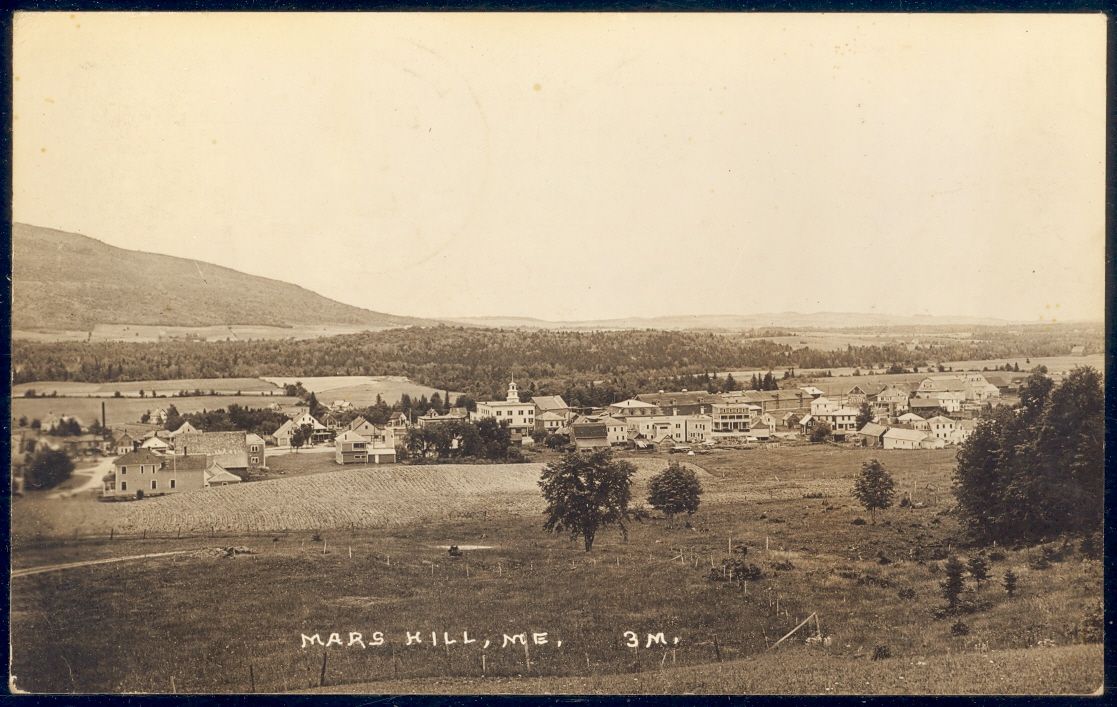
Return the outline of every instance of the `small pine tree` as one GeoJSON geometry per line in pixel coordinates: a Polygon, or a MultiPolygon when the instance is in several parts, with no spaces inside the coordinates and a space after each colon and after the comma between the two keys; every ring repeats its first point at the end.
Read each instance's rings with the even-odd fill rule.
{"type": "Polygon", "coordinates": [[[852,494],[870,514],[875,525],[875,512],[892,506],[894,494],[894,482],[891,476],[875,458],[864,463],[860,472],[855,482],[852,494]]]}
{"type": "Polygon", "coordinates": [[[1005,571],[1002,582],[1006,592],[1010,597],[1014,596],[1017,590],[1018,582],[1018,578],[1011,568],[1005,571]]]}
{"type": "Polygon", "coordinates": [[[943,596],[946,600],[949,608],[953,610],[957,608],[961,594],[965,586],[964,577],[965,565],[957,557],[953,556],[942,566],[947,578],[939,584],[943,596]]]}
{"type": "Polygon", "coordinates": [[[967,568],[971,576],[979,585],[985,582],[989,577],[988,573],[989,567],[988,561],[983,556],[974,556],[968,560],[967,568]]]}

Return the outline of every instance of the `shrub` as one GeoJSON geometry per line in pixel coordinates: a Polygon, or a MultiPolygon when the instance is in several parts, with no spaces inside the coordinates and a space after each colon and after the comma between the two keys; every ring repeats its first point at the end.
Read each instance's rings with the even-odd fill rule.
{"type": "Polygon", "coordinates": [[[857,526],[861,526],[866,524],[866,521],[862,518],[858,517],[851,521],[851,524],[857,526]]]}
{"type": "Polygon", "coordinates": [[[1103,637],[1104,611],[1102,603],[1099,601],[1091,605],[1087,610],[1085,615],[1080,623],[1080,634],[1083,641],[1088,643],[1101,642],[1103,637]]]}
{"type": "Polygon", "coordinates": [[[965,636],[970,634],[970,627],[964,622],[959,620],[951,626],[951,635],[956,637],[965,636]]]}
{"type": "Polygon", "coordinates": [[[772,568],[778,571],[789,571],[794,569],[794,565],[788,560],[780,561],[772,562],[771,565],[772,568]]]}
{"type": "Polygon", "coordinates": [[[872,660],[876,661],[891,658],[892,654],[888,645],[876,645],[873,651],[872,660]]]}
{"type": "Polygon", "coordinates": [[[901,600],[909,601],[914,599],[916,595],[914,588],[910,587],[904,587],[899,590],[898,595],[901,600]]]}
{"type": "Polygon", "coordinates": [[[988,562],[979,555],[969,559],[967,566],[969,572],[972,578],[980,584],[984,583],[988,578],[988,562]]]}
{"type": "Polygon", "coordinates": [[[947,601],[949,609],[953,610],[958,607],[960,594],[964,589],[964,580],[963,573],[965,568],[961,562],[957,557],[951,557],[942,568],[946,575],[946,579],[940,583],[940,588],[943,596],[947,601]]]}

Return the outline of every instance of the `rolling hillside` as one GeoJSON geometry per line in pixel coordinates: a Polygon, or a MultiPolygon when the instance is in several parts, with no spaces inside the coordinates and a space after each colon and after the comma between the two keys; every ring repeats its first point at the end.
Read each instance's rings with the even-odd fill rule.
{"type": "Polygon", "coordinates": [[[13,329],[87,330],[98,324],[123,324],[192,327],[220,325],[253,325],[286,326],[335,324],[383,328],[422,324],[425,320],[379,313],[343,304],[297,286],[198,261],[118,248],[82,235],[18,223],[13,225],[13,329]]]}

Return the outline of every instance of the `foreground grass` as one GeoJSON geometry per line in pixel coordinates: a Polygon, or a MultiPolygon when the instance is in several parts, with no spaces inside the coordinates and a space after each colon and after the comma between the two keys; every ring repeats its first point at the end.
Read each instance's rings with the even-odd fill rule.
{"type": "Polygon", "coordinates": [[[1103,685],[1103,653],[1101,644],[1048,648],[1038,648],[869,661],[821,654],[815,650],[799,649],[734,662],[658,670],[629,675],[578,677],[407,680],[314,688],[307,692],[342,694],[694,694],[894,695],[899,694],[926,695],[1079,695],[1096,693],[1103,685]]]}
{"type": "MultiPolygon", "coordinates": [[[[585,691],[612,674],[602,690],[663,692],[800,690],[728,681],[740,659],[764,660],[769,645],[814,611],[831,645],[806,655],[801,633],[780,646],[779,652],[833,672],[833,685],[818,683],[817,692],[871,682],[864,691],[923,691],[895,683],[892,666],[942,665],[937,683],[966,672],[950,661],[976,661],[998,675],[983,655],[1055,644],[1036,656],[1065,656],[1063,673],[1022,672],[1005,691],[1088,691],[1101,657],[1080,647],[1082,619],[1102,596],[1100,563],[1073,552],[1043,571],[1027,568],[1032,550],[1003,551],[992,563],[992,580],[966,594],[988,607],[975,614],[936,620],[942,558],[968,552],[951,544],[958,530],[944,503],[925,487],[948,484],[949,455],[916,454],[885,462],[901,480],[913,486],[927,507],[883,512],[878,525],[853,524],[863,514],[847,491],[867,452],[829,446],[687,457],[704,466],[705,501],[688,528],[658,520],[633,525],[627,542],[608,530],[587,556],[576,543],[542,532],[539,506],[512,507],[500,493],[483,500],[493,512],[449,517],[428,512],[429,521],[394,528],[334,527],[330,530],[172,538],[32,538],[15,543],[13,561],[17,567],[214,545],[251,547],[257,554],[232,559],[210,553],[88,567],[12,580],[12,667],[19,688],[39,692],[206,692],[289,691],[316,687],[325,669],[325,684],[442,685],[472,685],[481,693],[524,676],[524,690],[585,691]],[[301,633],[384,632],[386,645],[374,649],[301,647],[301,633]],[[708,575],[728,554],[731,542],[735,556],[760,568],[764,578],[746,583],[708,575]],[[663,666],[693,677],[627,690],[625,681],[663,666]],[[546,645],[500,647],[503,634],[547,632],[546,645]],[[1008,598],[998,583],[1009,566],[1020,578],[1019,594],[1008,598]],[[647,632],[681,640],[672,651],[644,645],[647,632]],[[462,631],[493,642],[489,650],[461,644],[462,631]],[[451,560],[443,545],[487,545],[451,560]],[[896,657],[882,663],[868,660],[879,645],[896,657]],[[641,649],[626,647],[625,630],[640,634],[641,649]],[[423,644],[404,646],[406,631],[423,633],[423,644]],[[952,636],[951,624],[964,620],[969,634],[952,636]],[[440,641],[444,630],[460,641],[448,650],[440,641]],[[440,645],[430,646],[429,632],[438,632],[440,645]]],[[[305,499],[276,495],[277,510],[306,508],[305,499]]],[[[972,691],[1001,691],[993,677],[974,678],[972,691]]],[[[531,480],[505,478],[527,502],[531,480]]],[[[640,479],[664,461],[645,458],[640,479]]],[[[330,526],[328,506],[319,525],[330,526]]],[[[305,480],[349,477],[322,474],[305,480]]]]}

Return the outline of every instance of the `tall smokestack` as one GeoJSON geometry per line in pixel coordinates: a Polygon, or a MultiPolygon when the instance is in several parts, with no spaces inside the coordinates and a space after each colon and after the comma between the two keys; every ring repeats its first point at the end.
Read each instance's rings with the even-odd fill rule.
{"type": "Polygon", "coordinates": [[[101,401],[101,426],[103,432],[107,430],[106,425],[106,405],[105,401],[101,401]]]}

